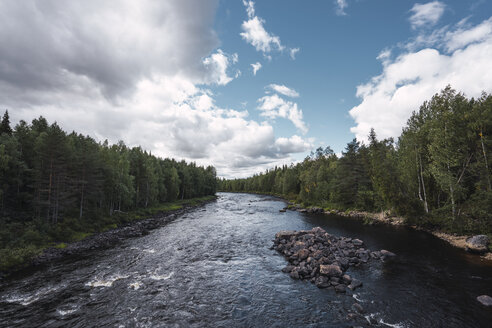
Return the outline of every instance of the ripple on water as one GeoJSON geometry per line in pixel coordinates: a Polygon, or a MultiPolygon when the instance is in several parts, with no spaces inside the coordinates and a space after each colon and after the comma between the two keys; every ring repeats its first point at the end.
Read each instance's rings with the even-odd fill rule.
{"type": "Polygon", "coordinates": [[[118,275],[113,275],[107,278],[96,278],[85,284],[87,286],[95,288],[96,287],[111,287],[115,281],[125,279],[129,277],[129,275],[124,275],[116,274],[118,275]]]}
{"type": "Polygon", "coordinates": [[[78,311],[80,307],[74,304],[68,304],[56,309],[58,315],[61,317],[65,317],[70,315],[78,311]]]}
{"type": "Polygon", "coordinates": [[[45,297],[46,296],[51,294],[67,286],[61,283],[60,285],[56,286],[50,286],[43,288],[38,289],[35,293],[19,293],[15,292],[7,295],[2,298],[3,301],[9,303],[14,303],[22,305],[27,306],[45,297]]]}

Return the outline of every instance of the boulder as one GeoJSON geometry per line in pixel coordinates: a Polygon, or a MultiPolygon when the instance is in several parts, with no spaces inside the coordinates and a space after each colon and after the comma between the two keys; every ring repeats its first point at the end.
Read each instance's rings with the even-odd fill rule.
{"type": "Polygon", "coordinates": [[[491,297],[487,295],[480,295],[482,296],[478,296],[477,299],[479,302],[485,306],[492,306],[492,297],[491,297]]]}
{"type": "Polygon", "coordinates": [[[307,259],[309,257],[309,253],[310,254],[308,249],[305,248],[300,250],[297,253],[298,259],[302,261],[303,260],[307,259]]]}
{"type": "Polygon", "coordinates": [[[294,231],[280,231],[275,235],[275,239],[279,240],[282,239],[287,239],[294,235],[295,235],[296,232],[294,231]]]}
{"type": "Polygon", "coordinates": [[[333,276],[337,277],[342,276],[343,273],[341,269],[338,265],[320,265],[320,273],[327,276],[333,276]]]}
{"type": "Polygon", "coordinates": [[[338,284],[340,285],[335,286],[335,291],[338,293],[345,293],[346,291],[346,286],[342,284],[338,284]]]}
{"type": "Polygon", "coordinates": [[[318,276],[315,280],[315,285],[319,288],[326,288],[330,287],[330,282],[329,282],[327,277],[323,276],[318,276]]]}
{"type": "Polygon", "coordinates": [[[344,274],[342,277],[342,281],[346,284],[350,284],[352,282],[352,278],[347,274],[344,274]]]}
{"type": "Polygon", "coordinates": [[[364,308],[358,303],[354,303],[352,307],[355,311],[362,314],[363,312],[364,314],[364,308]]]}
{"type": "Polygon", "coordinates": [[[356,279],[352,279],[352,281],[348,286],[349,289],[354,290],[357,288],[362,286],[362,282],[356,279]]]}
{"type": "Polygon", "coordinates": [[[353,239],[352,241],[352,245],[353,244],[356,246],[361,246],[363,245],[363,241],[362,241],[358,239],[353,239]]]}
{"type": "Polygon", "coordinates": [[[466,239],[466,247],[467,251],[473,252],[476,253],[484,253],[488,251],[488,245],[490,242],[489,236],[485,235],[476,235],[466,239]]]}
{"type": "Polygon", "coordinates": [[[380,251],[381,257],[381,259],[386,260],[384,259],[392,258],[396,256],[397,255],[389,251],[383,249],[383,250],[380,251]]]}

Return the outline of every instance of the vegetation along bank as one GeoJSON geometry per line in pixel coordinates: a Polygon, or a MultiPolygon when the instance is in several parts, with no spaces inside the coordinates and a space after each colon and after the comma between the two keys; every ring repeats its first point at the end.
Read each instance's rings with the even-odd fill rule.
{"type": "Polygon", "coordinates": [[[0,271],[23,267],[48,247],[65,248],[67,243],[81,240],[96,233],[106,231],[158,213],[178,209],[196,199],[205,200],[216,193],[216,172],[214,167],[201,167],[193,163],[159,158],[139,147],[128,147],[121,141],[116,144],[99,143],[90,137],[73,132],[67,133],[55,123],[50,124],[42,117],[33,120],[30,124],[22,120],[12,129],[7,110],[0,125],[0,271]]]}
{"type": "Polygon", "coordinates": [[[492,95],[484,93],[479,99],[469,98],[448,86],[423,104],[411,116],[397,141],[390,138],[379,140],[374,130],[369,134],[367,142],[363,143],[355,139],[349,142],[339,158],[329,147],[319,148],[301,162],[288,166],[278,167],[245,179],[218,180],[218,189],[224,191],[269,193],[279,195],[305,207],[319,207],[324,211],[386,213],[385,217],[400,217],[405,224],[450,235],[471,235],[482,234],[490,236],[492,232],[492,163],[490,158],[492,153],[492,95]]]}

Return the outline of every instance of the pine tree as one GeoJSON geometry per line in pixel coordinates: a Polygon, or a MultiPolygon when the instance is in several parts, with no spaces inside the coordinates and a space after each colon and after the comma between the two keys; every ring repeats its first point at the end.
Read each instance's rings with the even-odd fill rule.
{"type": "Polygon", "coordinates": [[[0,135],[4,133],[10,136],[12,136],[12,132],[13,132],[10,126],[10,123],[8,111],[6,110],[3,116],[3,118],[0,124],[0,135]]]}

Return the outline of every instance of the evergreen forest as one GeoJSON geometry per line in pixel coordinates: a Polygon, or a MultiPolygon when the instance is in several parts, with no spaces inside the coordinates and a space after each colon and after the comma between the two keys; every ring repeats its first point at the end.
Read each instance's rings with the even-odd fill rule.
{"type": "Polygon", "coordinates": [[[214,195],[216,191],[216,172],[214,167],[201,167],[193,163],[159,158],[139,147],[128,148],[121,140],[118,144],[98,143],[92,138],[75,132],[67,133],[56,123],[50,124],[42,117],[33,120],[31,124],[21,121],[12,129],[8,112],[6,110],[0,126],[0,270],[21,264],[48,246],[64,247],[66,242],[80,240],[93,233],[110,229],[135,219],[142,218],[161,210],[176,209],[189,199],[214,195]]]}

